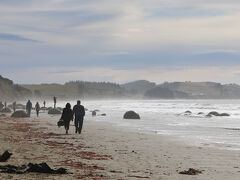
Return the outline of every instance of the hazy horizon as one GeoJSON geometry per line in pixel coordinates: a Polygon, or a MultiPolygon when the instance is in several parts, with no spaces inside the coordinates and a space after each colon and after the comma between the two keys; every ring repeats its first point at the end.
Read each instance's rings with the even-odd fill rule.
{"type": "Polygon", "coordinates": [[[92,81],[104,81],[120,83],[124,83],[142,79],[148,80],[159,84],[163,82],[185,81],[202,82],[206,81],[217,82],[225,84],[232,83],[240,84],[240,33],[239,16],[240,2],[233,0],[207,0],[199,0],[192,2],[184,0],[174,0],[170,2],[163,0],[136,0],[130,1],[124,0],[120,2],[105,0],[80,1],[74,0],[69,1],[65,0],[58,1],[54,0],[32,1],[2,0],[0,4],[1,23],[0,34],[0,67],[1,75],[10,79],[19,84],[62,83],[75,80],[92,81]]]}

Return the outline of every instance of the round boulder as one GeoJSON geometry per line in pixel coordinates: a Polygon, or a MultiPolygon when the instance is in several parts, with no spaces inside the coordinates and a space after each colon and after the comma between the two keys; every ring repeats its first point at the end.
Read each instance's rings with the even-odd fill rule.
{"type": "Polygon", "coordinates": [[[132,111],[128,111],[124,114],[123,118],[126,119],[140,119],[139,113],[138,115],[136,112],[132,111]]]}
{"type": "Polygon", "coordinates": [[[212,116],[211,115],[215,116],[219,116],[219,113],[215,111],[211,111],[213,112],[208,113],[208,116],[212,116]]]}
{"type": "Polygon", "coordinates": [[[57,109],[50,109],[48,112],[48,114],[55,115],[63,113],[59,110],[57,109]]]}
{"type": "Polygon", "coordinates": [[[6,107],[7,108],[4,108],[0,111],[3,113],[11,113],[11,109],[6,107]]]}
{"type": "Polygon", "coordinates": [[[20,110],[15,112],[11,115],[11,117],[20,118],[24,118],[29,117],[25,111],[20,110]]]}
{"type": "Polygon", "coordinates": [[[92,111],[92,116],[96,116],[96,111],[92,111]]]}

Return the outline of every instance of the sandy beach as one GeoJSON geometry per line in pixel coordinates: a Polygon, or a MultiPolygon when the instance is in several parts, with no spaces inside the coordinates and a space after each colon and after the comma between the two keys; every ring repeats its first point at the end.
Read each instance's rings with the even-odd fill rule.
{"type": "Polygon", "coordinates": [[[175,139],[171,137],[144,133],[118,127],[105,123],[85,120],[82,134],[74,134],[74,126],[70,126],[70,134],[66,135],[63,127],[58,128],[56,125],[60,116],[53,116],[42,114],[38,118],[34,115],[30,118],[11,118],[8,113],[5,117],[0,117],[0,144],[0,154],[7,150],[13,154],[7,162],[1,162],[0,165],[17,165],[28,164],[29,162],[36,163],[46,162],[52,168],[64,167],[68,170],[69,174],[63,175],[57,175],[33,173],[25,174],[0,174],[0,179],[100,179],[147,179],[186,180],[190,179],[199,180],[227,180],[238,180],[240,175],[240,155],[239,151],[223,150],[210,148],[206,146],[201,147],[191,146],[175,139]],[[197,175],[183,175],[178,173],[187,169],[192,168],[202,171],[202,173],[197,175]]]}

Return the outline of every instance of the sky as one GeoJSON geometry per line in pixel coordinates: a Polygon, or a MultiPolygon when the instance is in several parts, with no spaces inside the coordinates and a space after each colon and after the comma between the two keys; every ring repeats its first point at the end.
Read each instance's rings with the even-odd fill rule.
{"type": "Polygon", "coordinates": [[[0,0],[0,74],[18,83],[28,84],[33,83],[64,83],[71,80],[104,81],[122,83],[143,79],[158,83],[178,81],[211,81],[223,83],[235,83],[240,84],[240,1],[236,0],[120,0],[23,0],[0,0]]]}

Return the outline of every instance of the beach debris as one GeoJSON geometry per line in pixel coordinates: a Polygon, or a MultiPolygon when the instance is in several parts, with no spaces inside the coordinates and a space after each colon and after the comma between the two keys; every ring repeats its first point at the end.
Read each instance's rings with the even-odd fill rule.
{"type": "Polygon", "coordinates": [[[55,170],[49,167],[47,163],[43,162],[44,163],[36,164],[30,163],[27,165],[16,166],[12,165],[8,165],[0,166],[0,173],[6,173],[17,174],[34,173],[32,172],[40,173],[57,174],[67,174],[67,170],[64,168],[59,168],[55,170]]]}
{"type": "Polygon", "coordinates": [[[54,115],[63,113],[59,110],[57,109],[53,109],[53,108],[49,110],[48,113],[49,114],[54,115]]]}
{"type": "Polygon", "coordinates": [[[209,113],[208,112],[207,117],[218,116],[230,116],[230,114],[226,113],[219,113],[215,111],[213,111],[209,113]]]}
{"type": "Polygon", "coordinates": [[[0,156],[0,162],[5,162],[11,157],[12,153],[10,153],[7,151],[6,151],[1,155],[0,156]]]}
{"type": "Polygon", "coordinates": [[[60,119],[57,124],[58,126],[59,127],[64,126],[64,122],[63,119],[60,119]]]}
{"type": "Polygon", "coordinates": [[[29,117],[25,111],[19,110],[15,112],[11,115],[11,117],[20,118],[24,118],[29,117]]]}
{"type": "Polygon", "coordinates": [[[200,170],[195,169],[191,168],[187,169],[189,170],[179,172],[179,174],[190,175],[197,175],[202,173],[202,171],[200,170]]]}
{"type": "Polygon", "coordinates": [[[96,111],[92,111],[92,116],[96,116],[96,111]]]}
{"type": "Polygon", "coordinates": [[[132,111],[128,111],[124,114],[123,118],[126,119],[140,119],[139,113],[138,115],[136,112],[132,111]]]}
{"type": "Polygon", "coordinates": [[[7,108],[4,108],[0,111],[3,113],[11,113],[11,109],[6,107],[7,108]]]}

